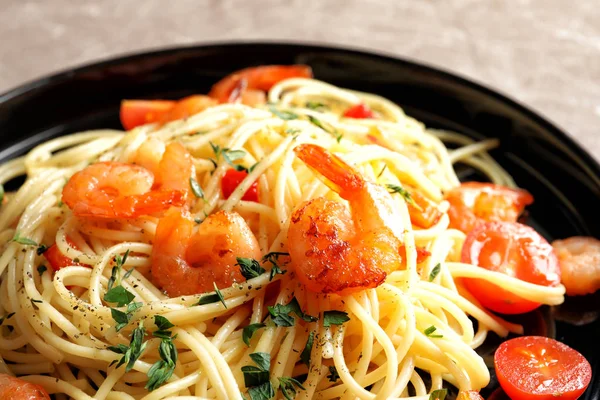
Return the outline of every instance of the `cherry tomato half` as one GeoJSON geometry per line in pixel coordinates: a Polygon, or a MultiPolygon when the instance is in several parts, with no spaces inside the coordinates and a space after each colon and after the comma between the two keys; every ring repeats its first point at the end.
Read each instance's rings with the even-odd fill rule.
{"type": "Polygon", "coordinates": [[[366,104],[362,103],[351,107],[344,112],[343,116],[346,117],[358,119],[374,118],[374,115],[371,109],[370,109],[366,104]]]}
{"type": "Polygon", "coordinates": [[[234,102],[240,99],[244,100],[243,96],[246,91],[251,90],[269,91],[271,87],[283,80],[291,78],[312,78],[312,69],[306,65],[266,65],[264,66],[251,67],[237,71],[223,78],[212,87],[208,95],[221,103],[234,102]]]}
{"type": "Polygon", "coordinates": [[[450,205],[448,212],[450,220],[450,227],[468,233],[479,223],[483,221],[503,221],[516,222],[525,207],[533,202],[533,196],[525,190],[519,189],[513,189],[490,183],[472,182],[465,182],[459,187],[453,189],[445,195],[450,205]]]}
{"type": "Polygon", "coordinates": [[[175,101],[165,100],[125,100],[121,101],[120,116],[121,123],[126,130],[130,130],[138,126],[158,121],[161,117],[173,107],[176,103],[175,101]]]}
{"type": "MultiPolygon", "coordinates": [[[[89,266],[74,261],[74,260],[60,252],[60,251],[56,244],[52,244],[43,254],[46,259],[54,271],[59,271],[58,270],[67,266],[75,265],[82,266],[89,266]]],[[[67,237],[67,241],[71,247],[76,248],[78,247],[67,237]]]]}
{"type": "Polygon", "coordinates": [[[592,372],[589,362],[577,351],[562,343],[550,338],[538,336],[523,336],[503,342],[496,351],[494,358],[495,370],[500,384],[502,388],[512,400],[554,400],[558,398],[562,400],[574,400],[580,397],[590,383],[592,372]]]}
{"type": "Polygon", "coordinates": [[[411,195],[412,202],[407,203],[408,210],[410,215],[412,224],[418,227],[427,229],[436,224],[443,215],[439,210],[436,203],[432,201],[415,189],[411,188],[409,191],[411,195]]]}
{"type": "MultiPolygon", "coordinates": [[[[503,273],[531,283],[547,286],[554,286],[560,283],[560,270],[557,258],[551,245],[532,228],[516,222],[488,222],[477,225],[467,236],[463,245],[461,257],[462,262],[476,265],[489,270],[503,273]]],[[[488,309],[505,314],[518,314],[528,312],[540,306],[540,304],[523,299],[493,284],[483,280],[474,278],[465,278],[464,282],[467,289],[488,309]]]]}
{"type": "MultiPolygon", "coordinates": [[[[221,186],[224,198],[228,198],[245,178],[249,174],[245,171],[238,171],[234,169],[229,169],[225,174],[221,182],[221,186]]],[[[242,198],[242,200],[258,202],[258,186],[256,180],[246,192],[242,198]]]]}

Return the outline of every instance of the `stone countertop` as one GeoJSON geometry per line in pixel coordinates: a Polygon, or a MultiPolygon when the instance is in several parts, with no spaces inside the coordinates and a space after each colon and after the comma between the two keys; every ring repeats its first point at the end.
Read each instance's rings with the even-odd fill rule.
{"type": "Polygon", "coordinates": [[[140,1],[106,0],[94,2],[67,0],[0,0],[0,92],[41,76],[85,63],[129,52],[187,44],[234,40],[300,41],[365,49],[406,57],[454,72],[495,89],[534,109],[561,127],[600,160],[600,9],[596,0],[488,0],[319,0],[150,0],[140,1]]]}

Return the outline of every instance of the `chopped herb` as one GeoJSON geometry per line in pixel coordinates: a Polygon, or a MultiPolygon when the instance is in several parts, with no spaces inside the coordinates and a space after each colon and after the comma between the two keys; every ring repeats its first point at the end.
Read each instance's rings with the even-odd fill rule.
{"type": "Polygon", "coordinates": [[[196,180],[194,177],[190,177],[189,180],[190,187],[194,195],[198,198],[204,198],[204,193],[200,185],[196,180]]]}
{"type": "Polygon", "coordinates": [[[266,271],[260,264],[257,260],[250,258],[236,257],[237,263],[236,265],[240,266],[241,273],[247,280],[258,277],[266,271]]]}
{"type": "Polygon", "coordinates": [[[296,397],[297,392],[296,388],[300,389],[305,390],[301,383],[295,379],[291,377],[278,377],[279,384],[279,388],[283,395],[286,400],[292,400],[296,397]]]}
{"type": "Polygon", "coordinates": [[[36,251],[37,255],[42,255],[44,253],[48,250],[48,247],[45,245],[41,244],[37,247],[36,251]]]}
{"type": "Polygon", "coordinates": [[[306,365],[310,368],[310,363],[311,355],[314,339],[314,331],[311,331],[308,337],[305,347],[300,356],[300,360],[306,365]]]}
{"type": "Polygon", "coordinates": [[[284,120],[289,120],[298,119],[298,115],[292,112],[288,111],[281,111],[277,110],[274,106],[270,106],[269,109],[273,114],[280,118],[284,120]]]}
{"type": "Polygon", "coordinates": [[[0,184],[0,205],[2,204],[4,199],[5,193],[4,187],[3,184],[0,184]]]}
{"type": "Polygon", "coordinates": [[[120,285],[110,289],[110,290],[105,293],[104,297],[104,301],[111,303],[117,303],[117,307],[121,307],[126,305],[130,303],[136,296],[130,292],[122,286],[120,285]]]}
{"type": "Polygon", "coordinates": [[[254,172],[252,171],[259,165],[260,161],[258,161],[249,168],[247,170],[248,173],[254,172]]]}
{"type": "Polygon", "coordinates": [[[293,326],[295,322],[293,317],[288,314],[294,313],[300,318],[307,322],[315,322],[317,318],[304,313],[301,309],[297,300],[294,296],[289,303],[285,305],[280,304],[276,304],[273,306],[269,306],[268,310],[273,321],[277,326],[282,326],[286,327],[293,326]]]}
{"type": "Polygon", "coordinates": [[[227,163],[233,166],[233,162],[240,159],[244,158],[246,156],[246,152],[243,150],[235,150],[223,149],[222,154],[224,158],[227,163]]]}
{"type": "Polygon", "coordinates": [[[447,394],[447,389],[440,389],[432,391],[429,397],[429,400],[444,400],[447,394]]]}
{"type": "Polygon", "coordinates": [[[159,387],[169,379],[170,379],[174,371],[177,360],[178,354],[177,350],[171,338],[162,338],[159,348],[159,354],[161,359],[154,363],[148,371],[147,375],[149,379],[146,384],[145,388],[152,391],[159,387]]]}
{"type": "Polygon", "coordinates": [[[297,134],[301,132],[301,130],[296,128],[289,128],[284,131],[285,135],[286,134],[292,135],[297,134]]]}
{"type": "Polygon", "coordinates": [[[132,268],[129,270],[127,270],[125,274],[124,274],[122,279],[128,279],[134,270],[136,268],[132,268]]]}
{"type": "Polygon", "coordinates": [[[37,267],[37,268],[38,273],[41,277],[46,270],[47,272],[47,267],[45,265],[41,265],[37,267]]]}
{"type": "Polygon", "coordinates": [[[34,246],[38,246],[38,243],[32,240],[33,239],[25,238],[21,237],[19,232],[17,231],[12,239],[13,242],[16,242],[23,245],[34,246]]]}
{"type": "Polygon", "coordinates": [[[243,328],[242,337],[243,340],[246,345],[250,346],[250,341],[253,335],[256,331],[265,327],[266,325],[262,323],[255,323],[247,326],[243,328]]]}
{"type": "Polygon", "coordinates": [[[116,362],[116,368],[119,368],[121,365],[126,364],[125,372],[129,372],[133,367],[136,360],[140,357],[147,344],[142,342],[145,335],[145,329],[143,325],[143,321],[140,321],[139,326],[134,329],[131,335],[130,345],[128,346],[119,343],[117,346],[108,346],[107,349],[119,354],[123,354],[123,357],[118,362],[115,360],[111,365],[116,362]]]}
{"type": "Polygon", "coordinates": [[[255,352],[257,353],[253,353],[249,354],[250,358],[256,363],[261,370],[265,371],[269,371],[270,367],[270,353],[262,352],[255,352]]]}
{"type": "Polygon", "coordinates": [[[43,303],[43,300],[33,299],[30,300],[34,303],[43,303]]]}
{"type": "Polygon", "coordinates": [[[111,315],[113,319],[116,323],[115,328],[117,332],[124,328],[130,321],[134,312],[141,307],[142,307],[143,303],[141,302],[135,302],[127,304],[126,313],[114,308],[111,308],[111,315]]]}
{"type": "Polygon", "coordinates": [[[267,400],[273,398],[275,395],[272,385],[270,381],[268,381],[258,386],[250,388],[248,391],[251,400],[267,400]]]}
{"type": "Polygon", "coordinates": [[[278,326],[289,327],[294,326],[295,322],[294,318],[288,314],[291,311],[285,305],[277,304],[273,306],[268,306],[268,310],[270,314],[272,321],[278,326]]]}
{"type": "Polygon", "coordinates": [[[440,272],[441,268],[441,264],[439,263],[434,266],[429,275],[429,282],[432,282],[437,276],[440,272]]]}
{"type": "Polygon", "coordinates": [[[387,164],[384,164],[384,166],[381,170],[377,176],[377,178],[380,178],[381,176],[387,168],[387,164]]]}
{"type": "Polygon", "coordinates": [[[175,325],[171,323],[168,319],[160,315],[155,315],[154,320],[156,327],[157,325],[158,330],[166,330],[170,329],[175,326],[175,325]]]}
{"type": "Polygon", "coordinates": [[[434,332],[438,329],[433,325],[424,330],[424,334],[428,337],[435,338],[441,338],[444,336],[440,334],[434,334],[434,332]]]}
{"type": "Polygon", "coordinates": [[[407,190],[402,187],[398,185],[391,184],[387,184],[386,186],[391,194],[398,193],[403,197],[406,202],[406,203],[410,204],[415,205],[414,201],[411,195],[407,190]]]}
{"type": "Polygon", "coordinates": [[[338,131],[333,127],[328,124],[327,125],[318,119],[314,117],[309,115],[310,116],[307,116],[310,122],[314,124],[316,126],[322,129],[336,138],[336,141],[339,143],[344,135],[338,133],[338,131]]]}
{"type": "Polygon", "coordinates": [[[132,313],[143,306],[143,303],[141,302],[134,302],[128,304],[126,309],[127,311],[127,313],[132,313]]]}
{"type": "Polygon", "coordinates": [[[330,382],[336,382],[340,377],[335,366],[328,366],[330,374],[326,376],[330,382]]]}
{"type": "Polygon", "coordinates": [[[227,307],[224,298],[221,292],[213,281],[213,285],[215,289],[215,293],[213,294],[206,295],[201,297],[196,305],[203,305],[208,304],[215,303],[220,301],[224,306],[226,309],[227,307]]]}
{"type": "Polygon", "coordinates": [[[274,277],[278,274],[285,274],[288,270],[282,270],[278,262],[279,257],[285,256],[289,256],[289,253],[283,252],[270,252],[263,256],[262,261],[263,263],[267,262],[271,263],[272,268],[271,268],[269,280],[272,281],[274,277]]]}
{"type": "MultiPolygon", "coordinates": [[[[211,142],[209,142],[217,160],[218,160],[219,156],[223,156],[223,159],[237,170],[244,170],[245,167],[240,168],[234,164],[234,161],[238,160],[246,156],[246,152],[243,150],[232,150],[228,148],[222,148],[218,145],[211,142]]],[[[216,169],[217,162],[211,159],[216,169]]],[[[197,197],[203,197],[202,195],[197,197]]]]}
{"type": "Polygon", "coordinates": [[[323,317],[323,323],[324,327],[329,327],[332,325],[340,325],[350,320],[347,313],[342,311],[334,310],[329,311],[325,311],[323,317]]]}
{"type": "MultiPolygon", "coordinates": [[[[108,292],[111,291],[115,282],[119,285],[121,280],[120,275],[121,270],[127,259],[130,251],[129,248],[122,257],[121,255],[115,255],[115,266],[113,266],[111,273],[111,277],[109,278],[107,286],[108,292]]],[[[131,269],[125,276],[125,280],[131,272],[131,269]]]]}
{"type": "Polygon", "coordinates": [[[124,328],[129,323],[131,316],[130,314],[121,311],[114,308],[111,308],[111,315],[113,319],[117,324],[115,328],[117,332],[124,328]]]}
{"type": "Polygon", "coordinates": [[[270,353],[257,352],[249,355],[252,360],[258,365],[256,366],[243,366],[241,369],[243,373],[245,386],[249,388],[261,385],[269,381],[270,357],[270,353]]]}
{"type": "Polygon", "coordinates": [[[306,108],[307,108],[318,111],[323,111],[328,109],[328,107],[324,104],[320,102],[312,101],[308,101],[306,104],[306,108]]]}

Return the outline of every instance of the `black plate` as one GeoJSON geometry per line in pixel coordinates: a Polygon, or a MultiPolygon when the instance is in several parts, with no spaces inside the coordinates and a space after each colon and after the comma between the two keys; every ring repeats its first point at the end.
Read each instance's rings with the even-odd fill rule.
{"type": "MultiPolygon", "coordinates": [[[[491,154],[513,175],[519,185],[534,193],[536,201],[530,208],[531,221],[548,239],[579,235],[600,236],[600,214],[596,211],[600,200],[600,165],[565,134],[543,118],[515,102],[493,91],[452,74],[404,60],[356,51],[304,45],[261,43],[239,43],[179,48],[134,55],[102,62],[54,75],[20,87],[0,96],[0,162],[22,154],[36,144],[53,137],[86,129],[101,128],[119,128],[118,113],[120,100],[124,98],[177,98],[193,93],[206,93],[218,79],[235,70],[254,65],[306,63],[312,67],[317,78],[339,86],[380,94],[399,104],[412,116],[432,127],[452,129],[477,138],[495,137],[501,139],[501,147],[491,154]]],[[[600,322],[577,327],[559,321],[556,327],[557,337],[584,354],[594,367],[594,382],[599,380],[600,354],[596,349],[600,338],[600,322]]],[[[568,300],[570,308],[599,310],[598,295],[568,300]]],[[[600,383],[593,383],[586,393],[585,399],[600,399],[600,383]]]]}

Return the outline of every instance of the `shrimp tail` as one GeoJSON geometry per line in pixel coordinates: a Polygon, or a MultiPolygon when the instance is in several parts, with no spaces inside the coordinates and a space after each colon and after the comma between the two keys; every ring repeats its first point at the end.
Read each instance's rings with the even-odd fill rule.
{"type": "Polygon", "coordinates": [[[344,197],[344,193],[355,191],[363,187],[365,182],[361,175],[352,167],[340,158],[322,147],[312,144],[303,144],[295,147],[294,151],[298,157],[312,169],[317,172],[322,181],[332,190],[344,197]]]}

